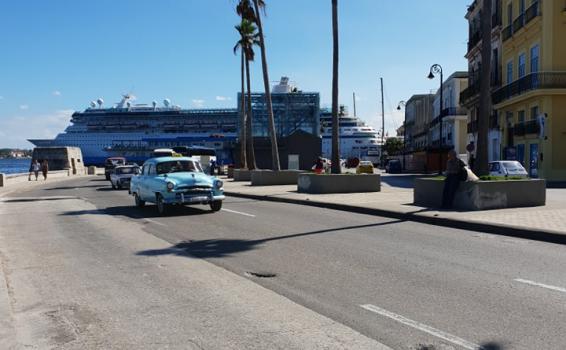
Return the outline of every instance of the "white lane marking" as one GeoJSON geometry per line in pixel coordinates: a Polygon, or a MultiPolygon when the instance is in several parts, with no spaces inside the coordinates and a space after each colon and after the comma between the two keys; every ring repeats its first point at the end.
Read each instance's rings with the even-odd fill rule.
{"type": "Polygon", "coordinates": [[[370,304],[366,304],[364,305],[359,305],[363,308],[367,310],[389,318],[408,326],[412,327],[419,330],[462,347],[471,350],[483,349],[478,345],[442,331],[416,321],[414,321],[405,317],[386,310],[370,304]]]}
{"type": "Polygon", "coordinates": [[[250,217],[256,217],[256,215],[246,213],[233,210],[223,208],[222,211],[224,211],[228,212],[245,216],[250,217]]]}
{"type": "Polygon", "coordinates": [[[151,223],[162,226],[167,226],[166,224],[150,219],[145,219],[145,221],[151,223]]]}
{"type": "Polygon", "coordinates": [[[561,292],[566,293],[566,288],[559,287],[545,284],[540,283],[533,281],[522,279],[514,279],[514,281],[530,285],[548,289],[561,292]]]}

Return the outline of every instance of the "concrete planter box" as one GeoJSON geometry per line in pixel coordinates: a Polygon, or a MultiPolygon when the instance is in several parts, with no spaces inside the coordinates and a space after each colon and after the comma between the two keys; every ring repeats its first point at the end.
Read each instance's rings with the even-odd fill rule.
{"type": "Polygon", "coordinates": [[[233,172],[233,181],[251,181],[251,171],[246,169],[234,169],[233,172]]]}
{"type": "Polygon", "coordinates": [[[227,177],[230,178],[234,178],[234,168],[232,167],[228,167],[227,172],[227,177]]]}
{"type": "Polygon", "coordinates": [[[254,186],[286,185],[293,185],[298,183],[298,175],[305,172],[296,170],[283,170],[279,171],[265,170],[255,170],[251,172],[251,185],[254,186]]]}
{"type": "Polygon", "coordinates": [[[349,174],[323,174],[319,175],[310,173],[304,173],[299,175],[298,180],[298,192],[317,194],[332,193],[345,193],[368,192],[380,192],[380,174],[363,174],[359,175],[349,174]]]}
{"type": "MultiPolygon", "coordinates": [[[[541,206],[545,205],[546,199],[546,181],[538,179],[528,179],[524,180],[489,181],[467,182],[461,183],[454,200],[454,209],[467,211],[522,207],[541,206]]],[[[433,179],[416,179],[414,190],[414,204],[420,206],[437,208],[441,206],[444,181],[433,179]]]]}

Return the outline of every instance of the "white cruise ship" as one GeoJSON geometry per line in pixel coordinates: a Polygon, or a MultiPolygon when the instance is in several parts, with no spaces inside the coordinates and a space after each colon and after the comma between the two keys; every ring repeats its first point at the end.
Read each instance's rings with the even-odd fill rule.
{"type": "Polygon", "coordinates": [[[102,165],[107,157],[116,156],[125,156],[129,161],[141,163],[150,157],[153,149],[185,145],[209,147],[216,149],[217,159],[225,164],[232,163],[232,149],[237,137],[238,109],[183,109],[173,104],[167,98],[163,102],[163,106],[158,106],[155,101],[151,105],[133,104],[133,95],[124,95],[120,102],[109,108],[104,108],[102,99],[91,102],[90,107],[81,112],[73,112],[70,125],[53,140],[33,139],[28,141],[39,147],[52,146],[73,146],[81,148],[85,165],[102,165]]]}
{"type": "MultiPolygon", "coordinates": [[[[354,116],[349,116],[347,109],[343,106],[340,106],[340,113],[339,118],[340,126],[339,130],[341,159],[353,158],[357,158],[379,164],[382,141],[378,131],[374,128],[365,124],[362,120],[354,116]]],[[[320,115],[322,142],[322,153],[324,158],[331,158],[332,148],[332,114],[330,109],[322,109],[320,115]]]]}

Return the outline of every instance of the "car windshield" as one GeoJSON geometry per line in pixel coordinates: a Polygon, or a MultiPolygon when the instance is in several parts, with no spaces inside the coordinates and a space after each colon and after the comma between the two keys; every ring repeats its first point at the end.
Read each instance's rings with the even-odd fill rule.
{"type": "Polygon", "coordinates": [[[519,162],[503,162],[503,165],[507,170],[512,171],[522,171],[523,169],[523,168],[519,162]]]}
{"type": "Polygon", "coordinates": [[[125,164],[125,160],[123,159],[107,159],[106,164],[109,165],[117,166],[118,165],[123,165],[125,164]]]}
{"type": "Polygon", "coordinates": [[[122,168],[117,168],[116,171],[117,174],[133,174],[134,172],[134,167],[124,167],[122,168]]]}
{"type": "Polygon", "coordinates": [[[157,174],[163,174],[179,172],[203,172],[202,168],[198,162],[187,160],[180,160],[178,161],[170,161],[158,163],[156,167],[157,174]]]}

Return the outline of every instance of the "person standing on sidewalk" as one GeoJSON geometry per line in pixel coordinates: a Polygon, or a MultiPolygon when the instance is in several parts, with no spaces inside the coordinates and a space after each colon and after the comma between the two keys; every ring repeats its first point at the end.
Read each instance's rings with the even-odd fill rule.
{"type": "Polygon", "coordinates": [[[465,163],[459,159],[457,153],[453,150],[449,150],[446,171],[446,178],[444,184],[443,194],[442,201],[442,209],[452,209],[455,195],[461,181],[466,180],[463,179],[464,173],[467,178],[467,173],[465,167],[465,163]]]}
{"type": "Polygon", "coordinates": [[[44,160],[41,166],[42,173],[44,178],[44,182],[47,178],[48,170],[49,170],[48,161],[46,160],[44,160]]]}
{"type": "Polygon", "coordinates": [[[38,160],[37,159],[33,161],[32,162],[30,169],[30,175],[28,179],[31,181],[31,173],[33,172],[35,176],[35,180],[38,181],[38,177],[41,166],[38,160]]]}

